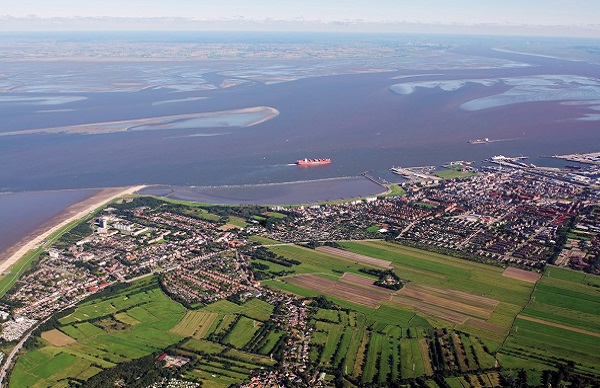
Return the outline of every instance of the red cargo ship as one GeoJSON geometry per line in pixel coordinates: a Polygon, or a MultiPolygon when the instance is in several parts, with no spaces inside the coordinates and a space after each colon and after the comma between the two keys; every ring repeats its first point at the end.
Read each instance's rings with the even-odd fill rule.
{"type": "Polygon", "coordinates": [[[296,164],[300,166],[305,166],[322,165],[329,164],[331,163],[331,159],[327,158],[319,159],[309,159],[305,158],[296,161],[296,164]]]}

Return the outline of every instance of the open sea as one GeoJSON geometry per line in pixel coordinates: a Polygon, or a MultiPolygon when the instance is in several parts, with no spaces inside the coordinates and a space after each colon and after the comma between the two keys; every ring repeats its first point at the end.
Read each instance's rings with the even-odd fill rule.
{"type": "Polygon", "coordinates": [[[461,45],[440,54],[418,57],[422,64],[372,60],[358,68],[347,60],[324,67],[323,61],[270,60],[226,61],[33,61],[11,61],[0,63],[0,192],[9,193],[0,195],[0,252],[58,212],[91,194],[89,188],[137,185],[161,185],[154,192],[174,192],[166,186],[175,186],[178,198],[221,203],[302,203],[375,194],[384,189],[360,176],[363,172],[386,181],[395,179],[388,171],[393,166],[440,165],[455,160],[480,161],[494,155],[529,156],[528,162],[543,165],[565,163],[540,157],[546,155],[600,151],[600,64],[499,51],[480,45],[461,45]],[[331,165],[305,168],[292,164],[299,158],[332,158],[331,165]],[[165,119],[159,124],[143,124],[142,119],[204,113],[211,114],[190,120],[165,119]],[[272,107],[278,115],[217,113],[257,107],[272,107]],[[74,126],[103,123],[102,130],[91,133],[73,133],[74,126]],[[489,137],[494,142],[472,146],[467,140],[489,137]],[[130,130],[114,131],[126,122],[130,130]]]}

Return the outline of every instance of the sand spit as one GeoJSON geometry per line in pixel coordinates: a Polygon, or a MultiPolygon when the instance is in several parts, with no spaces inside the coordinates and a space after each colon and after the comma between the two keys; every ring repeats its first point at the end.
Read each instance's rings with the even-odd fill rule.
{"type": "Polygon", "coordinates": [[[151,130],[168,129],[176,122],[183,120],[221,118],[222,116],[221,124],[213,126],[226,127],[238,126],[241,127],[248,127],[256,125],[269,120],[279,115],[279,111],[275,108],[262,106],[248,108],[189,114],[173,115],[139,119],[96,123],[57,127],[15,131],[0,133],[0,136],[9,136],[39,134],[105,134],[130,131],[142,126],[146,126],[146,130],[151,130]],[[262,116],[256,119],[257,114],[262,116]],[[244,116],[249,116],[247,117],[244,121],[244,116]]]}

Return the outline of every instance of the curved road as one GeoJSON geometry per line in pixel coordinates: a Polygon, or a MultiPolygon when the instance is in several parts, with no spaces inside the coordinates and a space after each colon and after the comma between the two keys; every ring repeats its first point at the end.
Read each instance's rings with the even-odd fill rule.
{"type": "Polygon", "coordinates": [[[33,331],[40,325],[48,320],[50,318],[46,318],[45,320],[38,323],[33,326],[23,337],[17,344],[13,349],[4,362],[0,371],[0,387],[8,387],[8,382],[6,383],[4,382],[7,372],[9,368],[12,363],[13,359],[18,353],[24,344],[26,340],[30,337],[33,331]]]}

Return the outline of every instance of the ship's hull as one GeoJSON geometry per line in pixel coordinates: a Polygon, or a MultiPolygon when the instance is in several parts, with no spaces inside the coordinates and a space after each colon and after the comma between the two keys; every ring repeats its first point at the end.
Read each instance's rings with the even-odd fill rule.
{"type": "Polygon", "coordinates": [[[307,158],[303,159],[297,160],[295,164],[299,166],[313,166],[330,164],[331,163],[331,159],[305,159],[307,158]]]}
{"type": "Polygon", "coordinates": [[[484,139],[470,140],[467,142],[470,144],[486,144],[490,142],[491,141],[487,138],[484,139]]]}

